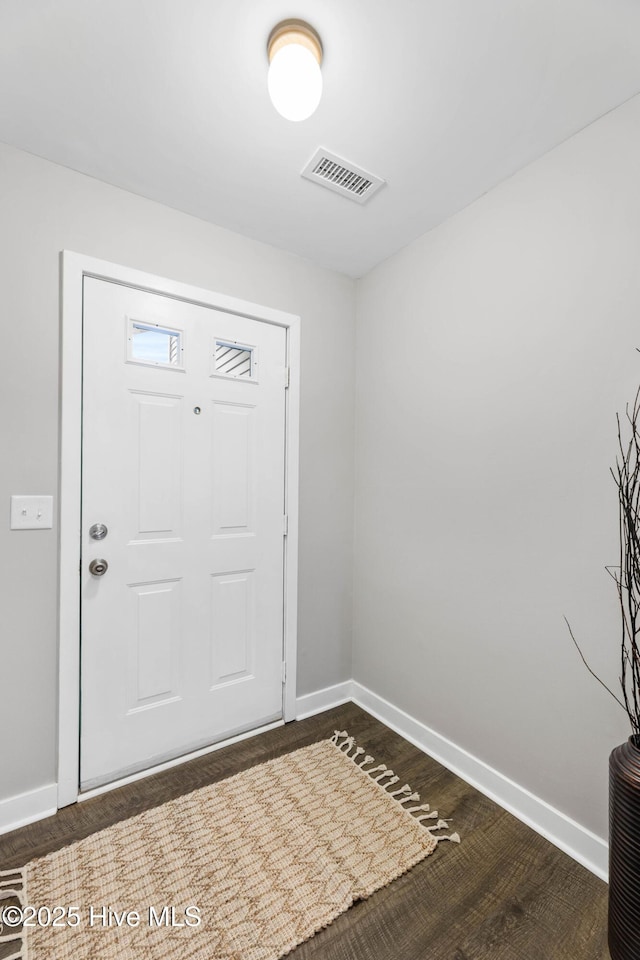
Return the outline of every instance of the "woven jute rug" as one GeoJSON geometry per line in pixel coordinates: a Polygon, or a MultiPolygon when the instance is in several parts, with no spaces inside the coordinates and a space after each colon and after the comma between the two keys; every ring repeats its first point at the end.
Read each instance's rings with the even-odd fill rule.
{"type": "Polygon", "coordinates": [[[397,787],[400,778],[365,752],[346,732],[336,732],[334,737],[274,759],[112,826],[49,855],[29,862],[23,870],[0,873],[0,918],[4,919],[0,940],[11,944],[10,956],[26,960],[277,960],[331,922],[357,900],[366,898],[432,853],[441,839],[460,841],[457,834],[441,833],[449,827],[407,784],[397,787]]]}

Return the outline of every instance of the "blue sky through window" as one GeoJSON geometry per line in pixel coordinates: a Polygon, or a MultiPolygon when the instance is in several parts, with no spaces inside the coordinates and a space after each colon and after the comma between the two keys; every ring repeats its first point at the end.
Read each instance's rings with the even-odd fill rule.
{"type": "Polygon", "coordinates": [[[178,365],[178,347],[179,335],[169,331],[158,329],[152,329],[140,326],[134,324],[133,333],[133,345],[132,358],[139,361],[169,365],[178,365]]]}

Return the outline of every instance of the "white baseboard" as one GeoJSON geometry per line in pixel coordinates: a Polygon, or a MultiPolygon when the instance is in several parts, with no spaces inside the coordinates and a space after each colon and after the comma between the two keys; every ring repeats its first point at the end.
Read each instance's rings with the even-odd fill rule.
{"type": "Polygon", "coordinates": [[[50,784],[43,787],[0,801],[0,834],[7,833],[36,821],[55,814],[57,810],[57,784],[50,784]]]}
{"type": "MultiPolygon", "coordinates": [[[[525,823],[603,880],[608,878],[608,847],[605,841],[524,788],[427,726],[360,684],[349,680],[298,698],[296,702],[296,717],[300,720],[347,702],[352,701],[449,769],[525,823]]],[[[54,783],[37,789],[0,801],[0,835],[54,814],[57,808],[57,788],[54,783]]]]}
{"type": "Polygon", "coordinates": [[[608,880],[608,845],[604,840],[507,777],[368,689],[354,681],[352,698],[355,703],[511,813],[603,880],[608,880]]]}
{"type": "Polygon", "coordinates": [[[296,719],[301,720],[353,700],[353,682],[349,680],[297,698],[296,703],[296,719]]]}

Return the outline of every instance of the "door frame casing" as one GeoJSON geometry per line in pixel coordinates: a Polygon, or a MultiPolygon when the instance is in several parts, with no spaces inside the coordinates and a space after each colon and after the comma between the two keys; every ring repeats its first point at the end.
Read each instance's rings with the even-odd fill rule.
{"type": "Polygon", "coordinates": [[[182,301],[284,327],[287,334],[287,366],[289,370],[289,385],[285,395],[285,510],[288,520],[287,534],[284,538],[283,654],[286,670],[283,686],[283,720],[295,720],[297,639],[298,512],[300,369],[300,317],[296,315],[66,250],[61,253],[61,352],[59,505],[58,662],[58,808],[76,802],[79,796],[80,700],[80,578],[81,544],[82,356],[83,293],[84,276],[117,283],[182,301]]]}

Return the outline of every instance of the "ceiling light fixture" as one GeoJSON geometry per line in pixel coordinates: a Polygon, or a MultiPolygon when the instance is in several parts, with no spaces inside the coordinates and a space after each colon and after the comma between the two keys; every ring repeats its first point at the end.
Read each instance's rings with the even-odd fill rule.
{"type": "Polygon", "coordinates": [[[322,76],[320,68],[323,52],[320,37],[312,27],[302,20],[289,19],[281,22],[271,31],[267,45],[269,63],[268,82],[268,92],[275,108],[285,118],[292,121],[302,121],[311,116],[319,104],[322,93],[322,76]]]}

